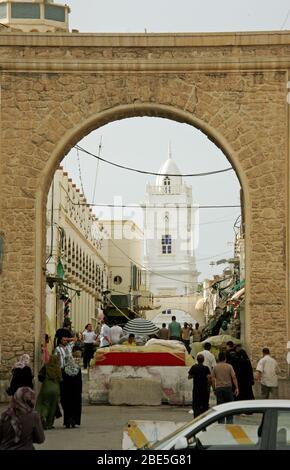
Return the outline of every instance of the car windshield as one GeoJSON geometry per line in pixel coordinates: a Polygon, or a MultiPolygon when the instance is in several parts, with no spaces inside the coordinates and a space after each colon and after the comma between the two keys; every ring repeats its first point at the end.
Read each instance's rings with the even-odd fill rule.
{"type": "Polygon", "coordinates": [[[154,444],[148,444],[147,447],[149,449],[154,449],[155,447],[156,446],[161,444],[169,440],[185,430],[189,427],[190,427],[195,423],[196,423],[207,416],[213,413],[214,409],[210,409],[200,415],[177,429],[173,432],[167,435],[162,439],[153,443],[154,444]]]}

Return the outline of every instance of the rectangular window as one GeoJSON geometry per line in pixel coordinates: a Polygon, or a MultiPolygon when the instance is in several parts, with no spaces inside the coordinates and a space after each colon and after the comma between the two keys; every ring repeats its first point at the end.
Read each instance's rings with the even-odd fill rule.
{"type": "Polygon", "coordinates": [[[161,240],[162,248],[162,253],[165,254],[171,254],[172,252],[172,240],[171,235],[163,235],[161,240]]]}
{"type": "Polygon", "coordinates": [[[52,20],[52,21],[65,22],[65,8],[53,5],[46,5],[45,8],[45,19],[52,20]]]}
{"type": "Polygon", "coordinates": [[[133,290],[137,290],[137,267],[132,262],[131,264],[131,286],[133,290]]]}
{"type": "Polygon", "coordinates": [[[7,17],[7,4],[5,3],[3,4],[1,4],[0,7],[0,19],[3,19],[7,17]]]}
{"type": "Polygon", "coordinates": [[[207,449],[212,450],[222,449],[229,450],[238,450],[239,448],[244,450],[251,449],[259,450],[261,446],[261,439],[267,432],[263,425],[263,412],[257,412],[249,410],[249,414],[241,414],[241,412],[228,412],[222,417],[218,417],[210,423],[206,423],[197,433],[188,437],[189,449],[193,443],[198,442],[207,449]]]}
{"type": "Polygon", "coordinates": [[[12,18],[31,19],[40,19],[40,6],[39,4],[29,3],[12,3],[11,6],[12,18]]]}

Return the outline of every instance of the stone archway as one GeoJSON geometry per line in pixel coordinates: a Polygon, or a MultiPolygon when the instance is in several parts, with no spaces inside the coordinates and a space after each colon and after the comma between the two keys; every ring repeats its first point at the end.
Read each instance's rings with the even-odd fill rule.
{"type": "Polygon", "coordinates": [[[290,37],[286,34],[277,34],[157,35],[83,35],[75,34],[37,35],[8,33],[0,36],[1,94],[2,104],[0,178],[1,188],[0,211],[0,232],[4,232],[5,244],[3,271],[0,275],[1,326],[0,331],[1,357],[0,380],[6,376],[15,358],[23,349],[33,354],[38,363],[40,355],[40,334],[44,333],[45,205],[48,188],[55,168],[72,146],[89,132],[111,121],[136,116],[159,116],[190,124],[199,128],[222,149],[236,170],[244,191],[246,228],[247,309],[246,340],[255,361],[259,357],[261,348],[267,343],[281,364],[285,364],[284,354],[288,331],[288,212],[288,112],[286,99],[288,74],[285,68],[285,51],[290,55],[290,37]],[[273,53],[278,58],[272,61],[273,53]]]}

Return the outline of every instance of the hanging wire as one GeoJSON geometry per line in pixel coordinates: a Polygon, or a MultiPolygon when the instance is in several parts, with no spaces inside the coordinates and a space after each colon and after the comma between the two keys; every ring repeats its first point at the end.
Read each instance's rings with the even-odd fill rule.
{"type": "Polygon", "coordinates": [[[79,150],[76,146],[77,154],[78,166],[79,176],[81,187],[82,193],[85,198],[84,186],[83,185],[81,169],[79,153],[79,150]]]}
{"type": "Polygon", "coordinates": [[[100,161],[100,158],[102,146],[102,137],[101,135],[98,151],[98,158],[96,171],[94,184],[93,193],[92,202],[94,205],[95,201],[95,197],[97,181],[98,174],[100,161]]]}
{"type": "MultiPolygon", "coordinates": [[[[168,174],[164,174],[155,172],[151,172],[129,167],[115,163],[100,157],[99,156],[92,153],[78,145],[76,145],[75,148],[86,154],[91,156],[110,165],[126,170],[143,174],[157,176],[168,176],[168,174]]],[[[193,174],[174,174],[170,173],[169,176],[190,177],[207,176],[226,172],[230,171],[234,171],[232,167],[230,167],[225,169],[208,172],[193,174]]]]}
{"type": "MultiPolygon", "coordinates": [[[[174,205],[169,206],[167,203],[163,205],[153,206],[146,205],[146,208],[162,209],[164,208],[171,209],[190,208],[203,209],[236,208],[240,208],[241,206],[240,204],[236,205],[200,205],[178,204],[178,206],[174,205]]],[[[63,190],[66,194],[68,199],[72,205],[77,206],[98,207],[121,208],[136,208],[143,209],[142,205],[124,204],[120,204],[98,203],[94,204],[85,202],[86,203],[82,203],[74,202],[71,198],[68,192],[63,187],[63,190]]]]}
{"type": "Polygon", "coordinates": [[[127,318],[127,320],[130,320],[130,318],[121,310],[117,307],[109,297],[107,297],[106,300],[110,302],[116,310],[120,312],[121,314],[127,318]]]}
{"type": "MultiPolygon", "coordinates": [[[[133,263],[146,271],[160,277],[178,282],[185,284],[195,285],[200,283],[196,282],[185,281],[178,279],[169,277],[161,274],[155,271],[151,270],[145,266],[133,259],[116,244],[114,243],[113,239],[110,239],[110,242],[126,257],[133,263]]],[[[213,257],[224,255],[222,254],[227,254],[231,252],[231,250],[228,250],[228,251],[217,254],[213,256],[208,257],[209,260],[210,259],[215,258],[213,257]]],[[[203,258],[203,259],[196,260],[194,261],[199,261],[206,260],[207,258],[203,258]]]]}
{"type": "Polygon", "coordinates": [[[281,30],[283,29],[287,22],[289,17],[290,11],[290,7],[286,15],[285,20],[284,20],[280,29],[281,30]]]}

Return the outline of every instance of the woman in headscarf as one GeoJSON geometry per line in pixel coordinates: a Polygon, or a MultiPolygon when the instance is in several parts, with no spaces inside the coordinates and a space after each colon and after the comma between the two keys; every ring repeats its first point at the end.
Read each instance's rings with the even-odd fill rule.
{"type": "Polygon", "coordinates": [[[33,390],[27,387],[20,387],[14,395],[6,411],[3,412],[0,419],[0,450],[34,450],[33,443],[42,443],[45,439],[44,433],[40,417],[37,411],[34,411],[35,397],[33,390]]]}
{"type": "Polygon", "coordinates": [[[64,414],[64,425],[66,428],[75,427],[75,425],[80,425],[81,419],[82,386],[82,378],[81,371],[75,362],[72,356],[73,341],[69,340],[65,337],[60,337],[58,340],[58,345],[55,349],[54,354],[56,354],[58,358],[60,367],[62,371],[62,381],[60,384],[60,391],[61,403],[64,414]]]}
{"type": "Polygon", "coordinates": [[[252,388],[254,384],[254,380],[253,369],[249,358],[245,350],[241,348],[238,344],[235,349],[237,361],[236,359],[236,367],[235,371],[239,387],[239,394],[236,400],[247,400],[254,399],[253,389],[252,388]]]}
{"type": "Polygon", "coordinates": [[[43,366],[39,373],[38,377],[42,384],[40,392],[38,396],[36,405],[36,409],[39,413],[42,419],[43,425],[45,429],[52,429],[57,411],[59,417],[59,412],[58,405],[60,397],[60,383],[62,379],[62,373],[59,365],[57,356],[50,356],[49,362],[43,366]]]}
{"type": "Polygon", "coordinates": [[[33,376],[32,371],[30,367],[30,356],[27,354],[23,354],[18,362],[16,362],[12,370],[12,376],[11,380],[10,385],[6,391],[9,396],[13,396],[17,390],[21,387],[28,387],[33,389],[33,376]]]}
{"type": "Polygon", "coordinates": [[[62,374],[63,380],[61,384],[61,402],[64,413],[64,425],[67,428],[74,427],[81,424],[82,395],[82,379],[81,370],[75,362],[72,356],[68,356],[65,360],[65,365],[62,374]]]}

